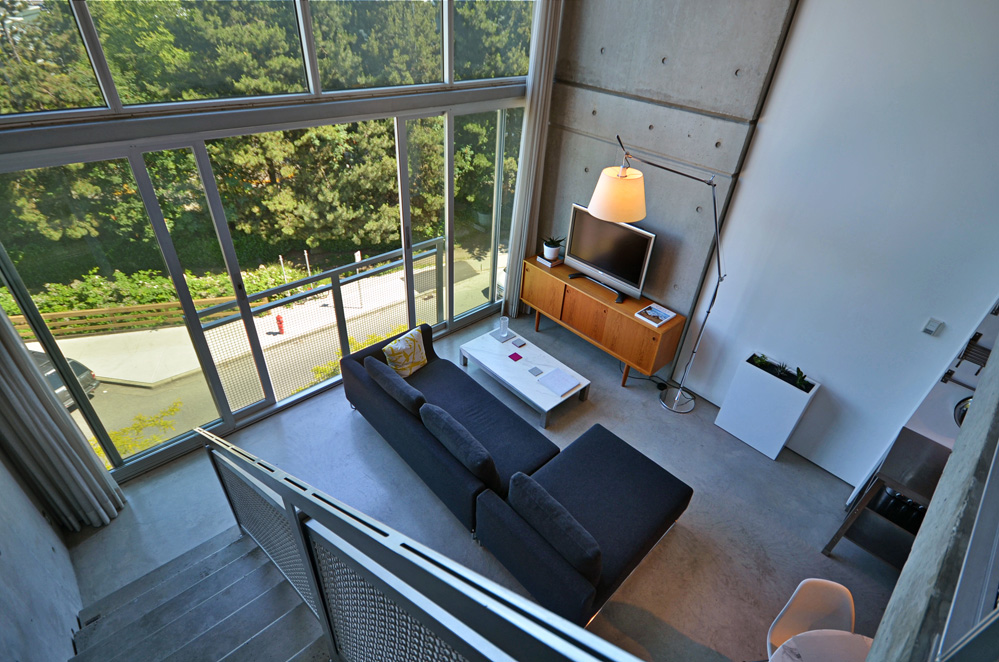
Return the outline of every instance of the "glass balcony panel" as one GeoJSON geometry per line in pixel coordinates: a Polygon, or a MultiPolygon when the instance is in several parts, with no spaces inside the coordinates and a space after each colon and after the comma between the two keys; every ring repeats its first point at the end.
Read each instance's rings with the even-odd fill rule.
{"type": "Polygon", "coordinates": [[[534,6],[534,0],[455,0],[455,80],[470,80],[527,75],[534,6]]]}
{"type": "Polygon", "coordinates": [[[360,277],[342,286],[346,322],[351,352],[356,351],[407,330],[409,326],[404,269],[400,259],[396,262],[361,273],[360,277]]]}
{"type": "Polygon", "coordinates": [[[412,238],[414,246],[414,290],[418,323],[436,324],[446,319],[447,301],[445,286],[447,281],[446,272],[444,158],[444,117],[433,117],[407,121],[408,153],[408,168],[412,238]]]}
{"type": "Polygon", "coordinates": [[[456,317],[502,299],[505,287],[512,201],[516,186],[517,165],[523,110],[518,109],[457,116],[455,122],[455,276],[454,309],[456,317]],[[500,196],[496,195],[496,172],[501,174],[500,196]],[[501,120],[505,128],[501,137],[497,135],[501,120]]]}
{"type": "Polygon", "coordinates": [[[45,111],[104,107],[105,103],[68,1],[43,2],[0,2],[0,115],[45,111]]]}
{"type": "Polygon", "coordinates": [[[101,383],[91,403],[122,457],[133,455],[219,417],[186,328],[172,282],[165,274],[165,267],[126,159],[30,170],[0,175],[0,198],[10,201],[9,212],[0,218],[0,230],[6,249],[63,355],[91,369],[101,383]]]}
{"type": "Polygon", "coordinates": [[[286,94],[307,92],[308,88],[294,2],[290,0],[102,0],[88,3],[122,103],[126,105],[286,94]]]}
{"type": "Polygon", "coordinates": [[[436,0],[314,0],[310,3],[321,83],[324,91],[346,90],[443,82],[442,17],[443,2],[436,0]]]}

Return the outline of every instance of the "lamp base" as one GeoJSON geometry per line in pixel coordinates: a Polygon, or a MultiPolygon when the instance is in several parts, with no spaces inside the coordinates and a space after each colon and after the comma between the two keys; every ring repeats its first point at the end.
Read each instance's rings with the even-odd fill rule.
{"type": "Polygon", "coordinates": [[[659,398],[663,408],[674,412],[683,414],[691,412],[694,409],[696,402],[695,396],[687,391],[673,386],[669,386],[661,392],[659,398]]]}

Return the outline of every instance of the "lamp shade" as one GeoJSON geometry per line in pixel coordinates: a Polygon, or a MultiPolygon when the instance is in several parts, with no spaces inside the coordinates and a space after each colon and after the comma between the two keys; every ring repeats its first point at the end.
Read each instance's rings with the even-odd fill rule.
{"type": "Polygon", "coordinates": [[[644,180],[642,172],[633,168],[612,167],[603,168],[587,208],[591,215],[601,220],[620,223],[632,223],[642,220],[646,215],[644,180]]]}

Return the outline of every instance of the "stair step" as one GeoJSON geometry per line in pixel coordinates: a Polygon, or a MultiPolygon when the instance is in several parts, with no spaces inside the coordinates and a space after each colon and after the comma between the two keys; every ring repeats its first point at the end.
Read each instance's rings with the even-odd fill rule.
{"type": "Polygon", "coordinates": [[[291,658],[288,662],[329,662],[332,658],[325,641],[323,637],[319,637],[291,658]]]}
{"type": "MultiPolygon", "coordinates": [[[[156,658],[171,662],[216,662],[239,647],[255,634],[297,607],[304,604],[295,589],[286,581],[282,582],[232,614],[165,658],[156,658]]],[[[256,659],[264,660],[269,658],[261,656],[256,659]]]]}
{"type": "MultiPolygon", "coordinates": [[[[318,640],[322,643],[322,630],[316,617],[307,605],[303,602],[273,622],[223,658],[223,662],[256,662],[260,660],[286,661],[313,644],[318,640]]],[[[330,660],[327,653],[322,659],[330,660]]]]}
{"type": "Polygon", "coordinates": [[[195,639],[241,608],[285,581],[279,570],[272,563],[267,563],[252,571],[235,583],[191,609],[161,629],[142,639],[131,638],[127,629],[120,632],[118,636],[127,638],[131,646],[111,659],[107,657],[99,645],[85,651],[72,660],[76,662],[105,662],[109,660],[154,662],[164,658],[195,639]]]}
{"type": "Polygon", "coordinates": [[[130,602],[143,593],[191,564],[196,563],[222,549],[238,539],[243,534],[238,526],[233,526],[134,581],[98,600],[81,610],[79,616],[81,624],[85,626],[96,616],[112,611],[130,602]]]}
{"type": "MultiPolygon", "coordinates": [[[[97,619],[76,633],[74,639],[78,652],[86,650],[178,596],[185,593],[207,578],[238,561],[242,561],[246,573],[267,559],[249,536],[245,536],[206,557],[188,564],[177,571],[163,577],[160,581],[118,608],[99,615],[97,619]]],[[[236,569],[230,568],[230,574],[236,569]]]]}
{"type": "Polygon", "coordinates": [[[107,659],[111,659],[137,641],[145,638],[165,627],[192,609],[233,585],[258,568],[270,562],[263,550],[254,546],[247,552],[170,599],[147,612],[119,610],[93,624],[90,636],[83,638],[86,643],[86,648],[78,646],[77,650],[82,651],[97,647],[107,659]]]}

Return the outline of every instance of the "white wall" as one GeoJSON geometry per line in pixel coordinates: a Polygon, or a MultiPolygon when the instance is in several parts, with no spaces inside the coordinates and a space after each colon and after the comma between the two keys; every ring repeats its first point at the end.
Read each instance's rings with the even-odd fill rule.
{"type": "Polygon", "coordinates": [[[72,635],[77,626],[76,616],[81,608],[81,598],[69,553],[56,528],[43,517],[34,500],[25,490],[9,465],[6,456],[0,451],[0,659],[24,662],[66,660],[73,656],[72,635]]]}
{"type": "MultiPolygon", "coordinates": [[[[908,0],[801,0],[724,227],[722,245],[727,274],[687,384],[712,402],[721,404],[737,364],[758,350],[804,370],[824,385],[790,441],[790,447],[853,485],[862,479],[966,342],[999,294],[999,73],[999,3],[968,0],[948,3],[908,0]],[[931,315],[947,322],[939,337],[927,336],[920,331],[931,315]]],[[[708,278],[694,318],[699,324],[714,280],[708,278]]],[[[688,336],[687,351],[697,330],[695,325],[688,336]]]]}

